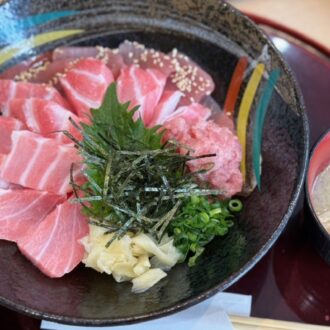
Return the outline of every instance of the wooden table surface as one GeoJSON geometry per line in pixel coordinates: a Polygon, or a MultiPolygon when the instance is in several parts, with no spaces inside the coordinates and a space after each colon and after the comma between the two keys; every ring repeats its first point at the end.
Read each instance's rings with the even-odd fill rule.
{"type": "Polygon", "coordinates": [[[262,17],[283,25],[300,33],[322,45],[330,52],[330,0],[229,0],[228,2],[244,12],[262,17]]]}

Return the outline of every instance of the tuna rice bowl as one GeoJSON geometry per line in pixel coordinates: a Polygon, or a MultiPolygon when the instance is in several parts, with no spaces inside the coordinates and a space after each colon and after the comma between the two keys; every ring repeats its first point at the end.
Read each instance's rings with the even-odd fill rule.
{"type": "Polygon", "coordinates": [[[61,277],[70,272],[81,262],[97,271],[112,275],[117,282],[132,281],[132,292],[143,292],[161,280],[177,262],[187,262],[192,268],[209,243],[215,236],[224,236],[235,223],[235,218],[242,208],[242,202],[234,196],[242,192],[244,179],[241,169],[242,149],[231,113],[220,110],[215,118],[206,103],[214,89],[214,82],[208,73],[176,49],[166,54],[135,42],[125,41],[116,49],[101,47],[58,47],[37,65],[29,64],[18,70],[11,69],[3,73],[0,81],[1,127],[0,150],[1,157],[0,170],[1,183],[0,206],[0,238],[15,242],[22,254],[46,275],[53,278],[61,277]]]}

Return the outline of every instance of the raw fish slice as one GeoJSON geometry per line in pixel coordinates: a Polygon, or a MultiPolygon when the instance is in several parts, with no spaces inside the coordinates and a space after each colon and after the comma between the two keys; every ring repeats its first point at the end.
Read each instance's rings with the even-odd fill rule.
{"type": "Polygon", "coordinates": [[[127,65],[134,64],[144,69],[151,68],[156,69],[164,73],[166,77],[169,77],[165,89],[181,91],[184,95],[180,102],[180,105],[185,105],[196,102],[199,102],[204,96],[212,93],[214,89],[214,83],[210,75],[188,57],[179,52],[175,48],[170,54],[165,54],[159,51],[149,48],[147,48],[143,45],[136,42],[124,41],[119,47],[119,52],[127,65]]]}
{"type": "Polygon", "coordinates": [[[69,105],[56,89],[50,86],[45,86],[41,84],[37,84],[26,82],[15,82],[11,80],[0,80],[0,103],[1,111],[4,112],[9,101],[15,98],[28,98],[35,97],[56,102],[61,105],[69,109],[69,105]]]}
{"type": "Polygon", "coordinates": [[[163,92],[164,86],[167,78],[159,71],[151,69],[144,70],[133,65],[124,69],[123,68],[117,81],[117,89],[119,101],[124,103],[130,101],[131,103],[131,108],[136,105],[141,105],[135,115],[134,119],[141,117],[145,125],[149,125],[152,119],[156,105],[157,105],[163,92]]]}
{"type": "Polygon", "coordinates": [[[112,72],[115,79],[118,77],[121,69],[126,66],[122,57],[118,52],[118,49],[112,49],[99,46],[94,47],[60,47],[55,49],[53,53],[53,59],[54,63],[61,61],[75,60],[80,59],[86,57],[92,57],[102,61],[112,72]]]}
{"type": "Polygon", "coordinates": [[[104,58],[103,60],[104,62],[112,72],[115,79],[117,79],[119,75],[122,68],[126,67],[126,65],[122,57],[118,52],[118,50],[114,50],[108,49],[105,52],[104,58]]]}
{"type": "Polygon", "coordinates": [[[174,67],[175,70],[170,74],[167,84],[165,88],[172,90],[177,90],[181,91],[184,95],[180,102],[180,105],[186,105],[191,103],[198,102],[206,95],[210,95],[213,91],[215,86],[213,80],[210,75],[188,57],[179,52],[174,48],[169,55],[171,58],[171,63],[174,67]]]}
{"type": "Polygon", "coordinates": [[[223,111],[222,110],[217,102],[210,96],[205,96],[201,102],[201,104],[208,108],[212,111],[211,119],[221,127],[226,127],[230,129],[230,130],[234,132],[234,122],[232,116],[227,115],[227,113],[223,111]]]}
{"type": "Polygon", "coordinates": [[[4,180],[0,179],[0,189],[9,189],[10,183],[4,180]]]}
{"type": "Polygon", "coordinates": [[[44,64],[49,62],[51,57],[51,53],[47,53],[49,52],[43,54],[36,57],[30,58],[15,65],[0,73],[0,78],[3,79],[13,79],[17,81],[30,81],[31,76],[32,77],[34,72],[39,72],[38,68],[43,67],[44,64]]]}
{"type": "MultiPolygon", "coordinates": [[[[53,139],[45,138],[37,134],[27,131],[14,131],[12,134],[12,148],[9,154],[3,157],[0,166],[1,171],[0,176],[3,180],[26,187],[39,190],[44,190],[61,195],[73,190],[70,185],[70,168],[73,163],[79,163],[81,159],[73,145],[63,145],[53,139]]],[[[76,166],[73,175],[75,177],[79,175],[81,170],[80,166],[76,166]]]]}
{"type": "Polygon", "coordinates": [[[13,189],[11,190],[18,189],[24,189],[19,185],[13,184],[4,180],[0,179],[0,189],[13,189]]]}
{"type": "Polygon", "coordinates": [[[151,48],[147,48],[143,45],[136,42],[131,42],[126,40],[122,43],[121,43],[118,49],[120,54],[127,65],[131,65],[133,64],[143,69],[156,69],[161,72],[167,77],[174,71],[174,67],[171,62],[171,56],[167,55],[160,51],[151,48]]]}
{"type": "MultiPolygon", "coordinates": [[[[0,239],[4,239],[10,241],[19,242],[26,234],[30,230],[37,227],[42,220],[47,216],[58,203],[64,200],[64,196],[60,196],[44,191],[39,191],[27,189],[14,189],[16,190],[8,189],[9,190],[0,189],[0,239]]],[[[28,239],[32,239],[31,235],[28,239]]]]}
{"type": "Polygon", "coordinates": [[[68,46],[70,47],[59,47],[55,49],[54,50],[52,54],[52,59],[54,62],[60,60],[70,60],[83,58],[88,57],[96,57],[98,53],[98,51],[96,47],[85,47],[83,46],[79,47],[71,46],[73,47],[68,46]]]}
{"type": "Polygon", "coordinates": [[[49,62],[44,65],[43,70],[41,70],[34,74],[29,80],[30,82],[51,84],[57,88],[59,87],[58,81],[60,76],[64,74],[74,63],[73,61],[69,60],[59,60],[55,62],[49,62]]]}
{"type": "Polygon", "coordinates": [[[32,233],[19,240],[18,245],[21,252],[37,267],[45,274],[50,277],[55,278],[60,277],[74,269],[81,261],[84,255],[84,246],[78,241],[88,234],[89,230],[88,225],[88,219],[81,214],[81,206],[77,204],[71,204],[68,200],[62,204],[57,206],[55,210],[46,217],[35,229],[32,233]]]}
{"type": "Polygon", "coordinates": [[[179,102],[182,95],[182,93],[178,91],[166,91],[166,89],[163,93],[159,102],[155,108],[153,116],[151,121],[148,126],[151,127],[163,124],[166,119],[174,112],[179,102]]]}
{"type": "Polygon", "coordinates": [[[24,128],[24,124],[20,121],[14,118],[8,118],[0,116],[0,154],[6,154],[10,152],[11,148],[11,136],[12,132],[16,130],[20,130],[24,128]]]}
{"type": "Polygon", "coordinates": [[[6,113],[3,115],[6,115],[20,119],[28,128],[29,130],[51,138],[55,138],[60,141],[67,143],[72,141],[65,136],[61,131],[65,130],[71,133],[76,139],[81,140],[81,135],[77,129],[70,123],[69,118],[72,118],[78,125],[81,119],[65,108],[55,102],[37,98],[30,98],[28,99],[14,99],[9,102],[6,113]]]}
{"type": "Polygon", "coordinates": [[[108,86],[114,80],[112,72],[110,71],[102,61],[91,58],[86,58],[77,61],[70,70],[69,69],[65,76],[60,78],[60,83],[67,97],[79,116],[84,117],[89,114],[91,108],[98,108],[101,104],[108,86]]]}
{"type": "Polygon", "coordinates": [[[196,124],[201,121],[205,121],[209,118],[211,114],[211,110],[198,103],[193,103],[187,106],[183,106],[179,108],[169,116],[167,117],[166,122],[172,121],[178,118],[183,118],[189,126],[195,125],[196,124]]]}

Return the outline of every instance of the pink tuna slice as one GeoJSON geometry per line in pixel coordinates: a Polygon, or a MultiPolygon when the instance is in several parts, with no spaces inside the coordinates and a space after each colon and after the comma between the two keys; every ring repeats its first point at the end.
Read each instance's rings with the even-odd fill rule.
{"type": "Polygon", "coordinates": [[[180,105],[186,105],[191,103],[198,102],[206,95],[210,95],[213,91],[215,86],[213,80],[210,75],[188,57],[179,52],[174,48],[169,55],[171,58],[171,62],[175,70],[171,73],[166,86],[165,89],[176,90],[181,91],[184,95],[180,102],[180,105]]]}
{"type": "Polygon", "coordinates": [[[230,129],[230,130],[234,132],[235,127],[234,126],[234,122],[232,116],[227,115],[227,113],[221,109],[219,105],[212,97],[213,96],[205,96],[202,101],[201,104],[206,107],[210,109],[212,113],[211,119],[217,124],[222,127],[226,127],[230,129]]]}
{"type": "Polygon", "coordinates": [[[132,65],[124,69],[123,68],[117,81],[117,87],[118,97],[120,102],[131,102],[130,108],[136,105],[140,106],[134,117],[135,120],[140,116],[146,126],[148,125],[152,119],[154,112],[156,106],[161,97],[166,80],[166,77],[159,71],[151,69],[144,70],[132,65]]]}
{"type": "Polygon", "coordinates": [[[78,125],[81,119],[65,108],[55,102],[37,98],[30,98],[28,99],[14,99],[9,102],[7,109],[7,111],[3,114],[20,119],[28,128],[29,130],[51,138],[55,138],[59,141],[66,143],[73,142],[61,132],[65,130],[72,134],[76,139],[81,140],[81,135],[77,129],[73,126],[69,120],[71,117],[78,125]]]}
{"type": "Polygon", "coordinates": [[[25,82],[15,82],[11,80],[0,80],[0,103],[1,111],[4,112],[9,101],[15,98],[28,98],[35,97],[56,102],[61,105],[65,107],[69,108],[69,105],[56,89],[50,86],[44,86],[44,85],[25,82]]]}
{"type": "Polygon", "coordinates": [[[64,60],[70,60],[79,59],[87,57],[91,57],[95,58],[97,56],[98,52],[97,48],[95,47],[83,47],[70,46],[68,47],[59,47],[55,49],[54,50],[52,54],[52,59],[55,63],[55,61],[64,60]]]}
{"type": "Polygon", "coordinates": [[[64,77],[60,78],[60,83],[68,99],[69,100],[79,116],[86,117],[86,114],[90,114],[90,108],[99,108],[102,103],[107,88],[114,79],[112,73],[102,61],[91,58],[86,58],[77,61],[68,71],[64,77]]]}
{"type": "Polygon", "coordinates": [[[0,189],[6,190],[9,189],[13,190],[18,189],[22,189],[24,188],[19,185],[13,184],[2,179],[0,179],[0,189]]]}
{"type": "Polygon", "coordinates": [[[0,73],[0,79],[11,79],[20,80],[20,78],[28,78],[24,75],[28,70],[37,68],[44,65],[45,63],[49,62],[50,58],[50,53],[47,52],[40,55],[39,56],[30,58],[24,61],[22,61],[15,65],[0,73]]]}
{"type": "Polygon", "coordinates": [[[53,52],[53,63],[57,63],[59,61],[77,60],[86,57],[92,57],[102,61],[112,72],[115,79],[118,77],[121,69],[126,66],[121,55],[119,53],[117,49],[112,49],[99,46],[94,47],[62,47],[56,48],[53,52]]]}
{"type": "Polygon", "coordinates": [[[156,107],[155,107],[153,116],[148,126],[151,127],[163,124],[166,119],[174,112],[179,102],[182,95],[182,93],[178,91],[167,91],[165,90],[162,95],[160,100],[156,107]]]}
{"type": "Polygon", "coordinates": [[[43,70],[41,70],[32,75],[29,79],[30,82],[39,83],[44,83],[51,84],[57,88],[59,88],[60,87],[58,83],[59,77],[65,73],[73,64],[74,63],[70,60],[58,60],[60,61],[52,62],[48,62],[43,66],[43,70]]]}
{"type": "Polygon", "coordinates": [[[0,189],[0,239],[3,239],[11,241],[18,242],[26,235],[27,231],[37,227],[40,223],[53,209],[58,203],[64,200],[63,196],[59,196],[54,194],[43,191],[39,191],[27,189],[16,189],[14,190],[10,189],[6,190],[0,189]]]}
{"type": "Polygon", "coordinates": [[[6,154],[10,152],[11,148],[11,135],[13,131],[18,130],[24,129],[24,124],[20,121],[14,118],[8,118],[0,116],[0,154],[6,154]]]}
{"type": "Polygon", "coordinates": [[[58,205],[55,210],[46,217],[34,230],[18,241],[18,246],[21,252],[37,267],[46,275],[52,278],[58,278],[70,272],[80,263],[84,256],[84,246],[78,241],[88,234],[89,231],[87,218],[81,214],[81,206],[76,204],[71,204],[69,200],[62,204],[58,205]]]}
{"type": "MultiPolygon", "coordinates": [[[[44,190],[61,195],[73,190],[70,185],[70,171],[71,165],[81,162],[81,158],[78,154],[77,150],[71,145],[63,145],[55,140],[43,137],[37,134],[27,131],[14,131],[12,134],[12,148],[9,154],[2,157],[0,168],[0,178],[6,181],[30,188],[40,190],[44,190]]],[[[79,176],[81,171],[81,165],[77,165],[74,170],[74,177],[79,176]]]]}
{"type": "Polygon", "coordinates": [[[126,40],[120,44],[118,50],[124,61],[128,65],[135,65],[143,69],[156,69],[161,72],[167,77],[175,70],[171,62],[171,57],[160,51],[151,48],[147,48],[143,45],[136,42],[131,42],[126,40]]]}
{"type": "Polygon", "coordinates": [[[196,124],[201,121],[205,121],[209,118],[211,114],[211,110],[205,107],[198,103],[193,103],[187,106],[183,106],[179,108],[169,116],[167,117],[166,122],[172,121],[178,118],[182,118],[191,126],[196,124]]]}

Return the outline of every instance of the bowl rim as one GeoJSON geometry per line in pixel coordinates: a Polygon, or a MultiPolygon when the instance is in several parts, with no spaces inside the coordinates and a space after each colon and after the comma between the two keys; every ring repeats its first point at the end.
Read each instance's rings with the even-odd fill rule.
{"type": "Polygon", "coordinates": [[[255,30],[264,43],[270,45],[274,53],[277,57],[285,72],[292,84],[297,107],[302,121],[303,135],[303,142],[304,148],[300,165],[298,168],[298,172],[295,186],[292,192],[287,210],[277,228],[270,237],[254,256],[233,274],[224,281],[197,295],[193,295],[168,307],[146,313],[130,316],[121,317],[109,319],[74,317],[66,316],[45,312],[16,303],[0,296],[0,304],[15,311],[32,317],[70,325],[91,326],[110,326],[130,324],[147,321],[170,315],[183,310],[205,300],[219,292],[226,289],[237,281],[249,271],[268,252],[280,235],[287,224],[296,206],[303,188],[308,163],[310,134],[309,130],[308,117],[301,90],[295,77],[293,72],[283,58],[280,52],[264,31],[245,14],[223,0],[220,0],[220,7],[229,9],[230,13],[247,22],[251,28],[255,30]]]}
{"type": "MultiPolygon", "coordinates": [[[[308,186],[308,174],[310,169],[310,165],[311,161],[314,156],[317,149],[326,136],[330,135],[330,128],[329,128],[320,134],[316,141],[313,145],[310,152],[309,157],[308,165],[305,180],[305,194],[308,206],[309,209],[313,217],[313,219],[323,234],[327,239],[330,243],[330,234],[325,228],[321,222],[314,209],[309,191],[308,186]]],[[[315,177],[313,184],[314,184],[316,178],[315,177]]],[[[330,161],[329,163],[327,166],[330,166],[330,161]]]]}

